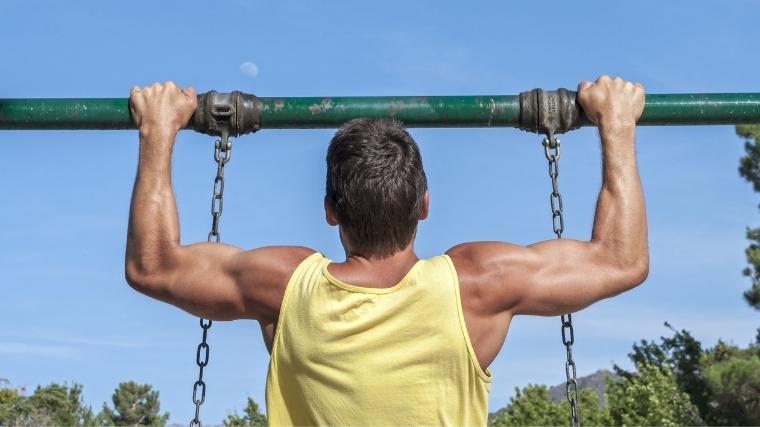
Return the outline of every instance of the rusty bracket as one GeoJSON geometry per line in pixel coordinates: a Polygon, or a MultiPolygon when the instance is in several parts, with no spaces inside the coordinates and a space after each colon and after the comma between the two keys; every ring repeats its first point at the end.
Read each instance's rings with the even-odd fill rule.
{"type": "Polygon", "coordinates": [[[561,88],[554,91],[546,91],[542,89],[535,89],[520,93],[519,98],[520,111],[518,127],[522,130],[537,133],[542,133],[551,138],[555,135],[579,128],[585,120],[584,113],[576,101],[576,92],[561,88]]]}
{"type": "Polygon", "coordinates": [[[255,95],[234,91],[230,93],[220,93],[212,90],[198,96],[198,105],[190,123],[194,130],[209,135],[235,137],[259,130],[260,126],[259,110],[255,95]]]}

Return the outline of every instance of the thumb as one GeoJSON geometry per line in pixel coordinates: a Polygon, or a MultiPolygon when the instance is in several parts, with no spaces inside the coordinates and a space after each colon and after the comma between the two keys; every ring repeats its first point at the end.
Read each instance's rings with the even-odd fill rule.
{"type": "Polygon", "coordinates": [[[182,90],[183,95],[184,94],[188,101],[192,101],[190,102],[195,103],[197,102],[197,95],[195,89],[191,86],[189,86],[183,89],[182,90]]]}
{"type": "Polygon", "coordinates": [[[133,86],[130,92],[130,96],[128,102],[131,115],[133,121],[138,127],[141,125],[142,113],[144,104],[144,100],[141,93],[141,89],[137,86],[133,86]]]}
{"type": "Polygon", "coordinates": [[[189,86],[183,89],[182,88],[182,93],[185,94],[186,97],[195,99],[197,96],[197,94],[195,92],[195,88],[191,87],[193,86],[189,86]]]}
{"type": "Polygon", "coordinates": [[[578,85],[578,92],[581,92],[585,90],[592,85],[592,83],[584,80],[585,81],[581,81],[578,85]]]}

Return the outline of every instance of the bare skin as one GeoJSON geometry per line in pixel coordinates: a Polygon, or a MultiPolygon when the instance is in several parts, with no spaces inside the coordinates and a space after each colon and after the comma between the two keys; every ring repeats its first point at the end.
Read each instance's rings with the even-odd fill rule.
{"type": "MultiPolygon", "coordinates": [[[[598,126],[602,143],[603,181],[597,204],[592,236],[589,241],[544,241],[526,247],[499,242],[477,242],[461,244],[448,250],[458,272],[466,325],[478,360],[483,368],[489,366],[503,346],[512,317],[523,314],[549,316],[573,312],[630,289],[643,282],[648,273],[648,256],[646,214],[635,158],[635,124],[643,111],[644,93],[641,85],[603,76],[593,83],[583,82],[579,85],[578,100],[591,120],[598,126]]],[[[171,82],[143,88],[134,87],[129,98],[133,116],[140,127],[140,157],[131,206],[125,266],[127,281],[136,290],[199,316],[215,320],[256,319],[261,325],[266,345],[270,347],[287,281],[299,263],[315,251],[307,248],[291,246],[261,248],[247,251],[225,244],[180,244],[177,210],[171,184],[171,156],[176,134],[189,120],[196,106],[196,94],[192,88],[181,89],[171,82]]],[[[347,260],[329,265],[328,270],[342,281],[366,287],[390,287],[402,279],[418,259],[413,249],[414,240],[404,249],[389,257],[378,259],[355,250],[349,241],[342,238],[347,260]]],[[[339,221],[326,203],[326,220],[331,225],[340,227],[339,221]]],[[[427,217],[430,198],[426,195],[421,220],[427,217]]]]}

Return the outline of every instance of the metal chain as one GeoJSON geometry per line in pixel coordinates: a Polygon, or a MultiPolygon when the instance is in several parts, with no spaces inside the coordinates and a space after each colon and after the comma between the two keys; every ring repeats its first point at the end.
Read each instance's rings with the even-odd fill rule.
{"type": "MultiPolygon", "coordinates": [[[[557,239],[561,239],[564,228],[563,205],[562,197],[558,187],[558,177],[559,173],[558,164],[560,156],[560,140],[551,134],[543,140],[544,153],[548,163],[552,187],[552,191],[550,195],[550,203],[552,214],[552,221],[553,231],[556,235],[557,239]]],[[[561,315],[561,332],[562,342],[566,349],[565,371],[566,375],[566,397],[570,405],[571,413],[571,426],[580,426],[580,418],[578,406],[579,401],[576,374],[576,365],[573,359],[572,348],[574,341],[574,333],[571,314],[561,315]]]]}
{"type": "MultiPolygon", "coordinates": [[[[211,230],[208,235],[207,242],[220,243],[220,235],[218,230],[219,222],[223,209],[224,177],[224,168],[231,158],[231,144],[227,135],[223,135],[221,140],[215,141],[214,159],[217,165],[217,171],[213,186],[212,194],[211,209],[212,221],[211,230]]],[[[199,375],[193,386],[193,393],[192,397],[195,408],[194,418],[190,422],[190,427],[200,427],[201,423],[199,419],[200,409],[205,400],[206,390],[206,384],[203,379],[204,368],[208,365],[210,348],[207,342],[208,331],[212,325],[212,321],[200,318],[200,326],[202,329],[202,339],[197,348],[196,355],[196,363],[199,369],[199,375]]]]}

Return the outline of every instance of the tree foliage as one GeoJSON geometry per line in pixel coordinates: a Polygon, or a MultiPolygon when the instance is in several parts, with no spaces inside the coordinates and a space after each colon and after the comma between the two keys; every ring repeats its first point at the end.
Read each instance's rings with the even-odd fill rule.
{"type": "Polygon", "coordinates": [[[712,395],[712,403],[711,422],[716,425],[760,425],[760,346],[754,345],[742,350],[720,342],[714,348],[706,352],[704,359],[705,369],[705,378],[712,395]]]}
{"type": "Polygon", "coordinates": [[[160,414],[159,392],[151,390],[152,386],[133,382],[121,383],[112,395],[113,409],[105,405],[98,415],[94,416],[90,407],[85,405],[82,400],[82,386],[76,383],[72,385],[54,383],[37,387],[32,395],[26,397],[21,390],[8,387],[9,383],[5,381],[6,387],[0,389],[0,426],[127,426],[164,426],[168,419],[169,413],[160,414]]]}
{"type": "Polygon", "coordinates": [[[23,396],[19,391],[9,388],[0,389],[0,426],[48,426],[52,425],[65,426],[80,426],[93,425],[93,414],[91,408],[83,404],[81,395],[82,387],[77,384],[70,385],[53,383],[46,386],[38,386],[31,396],[23,396]]]}
{"type": "MultiPolygon", "coordinates": [[[[745,125],[736,127],[736,131],[738,135],[746,139],[745,146],[745,154],[740,161],[739,171],[740,175],[753,185],[753,189],[757,192],[760,192],[760,125],[751,126],[745,125]]],[[[752,282],[751,288],[744,292],[744,297],[748,304],[760,311],[760,228],[748,228],[746,232],[747,239],[750,241],[750,245],[745,249],[746,258],[748,265],[743,271],[744,275],[750,278],[752,282]]]]}
{"type": "MultiPolygon", "coordinates": [[[[587,389],[582,390],[580,410],[583,425],[653,425],[664,426],[687,425],[760,425],[760,340],[743,349],[719,341],[714,347],[706,349],[686,330],[677,330],[665,324],[673,333],[671,337],[661,337],[660,342],[643,340],[634,345],[629,357],[637,368],[632,372],[614,366],[618,378],[607,377],[606,408],[599,408],[596,394],[587,389]]],[[[567,425],[569,416],[566,402],[553,403],[545,386],[531,385],[517,391],[505,408],[493,414],[489,422],[490,426],[567,425]]]]}
{"type": "MultiPolygon", "coordinates": [[[[655,425],[659,426],[702,425],[703,423],[696,408],[691,402],[688,395],[680,389],[668,365],[658,365],[644,361],[637,363],[637,370],[633,372],[621,371],[625,374],[616,380],[608,377],[606,390],[607,407],[600,407],[597,394],[590,389],[582,389],[580,393],[580,412],[582,425],[589,426],[628,425],[655,425]]],[[[490,427],[525,426],[563,426],[569,424],[569,411],[566,402],[551,402],[547,387],[541,385],[530,385],[522,389],[518,389],[506,407],[494,414],[489,421],[490,427]]]]}
{"type": "MultiPolygon", "coordinates": [[[[709,423],[711,422],[711,393],[704,378],[702,359],[703,351],[701,344],[686,330],[677,331],[666,322],[665,326],[674,332],[673,337],[660,337],[660,344],[643,340],[633,346],[633,351],[628,356],[636,366],[644,364],[658,368],[666,375],[672,375],[679,389],[687,394],[699,413],[700,418],[709,423]]],[[[616,373],[625,379],[633,375],[615,366],[616,373]]]]}
{"type": "Polygon", "coordinates": [[[250,397],[247,397],[247,403],[242,417],[238,415],[237,411],[229,415],[223,422],[224,426],[231,427],[263,427],[267,426],[267,419],[265,415],[260,412],[258,404],[250,397]]]}
{"type": "Polygon", "coordinates": [[[152,386],[147,384],[139,384],[132,381],[120,383],[112,396],[113,409],[104,404],[96,420],[98,425],[133,426],[164,426],[169,418],[169,412],[160,414],[159,392],[152,390],[152,386]]]}
{"type": "Polygon", "coordinates": [[[648,425],[665,426],[702,425],[703,423],[696,408],[691,402],[688,395],[679,389],[678,385],[669,368],[663,368],[647,363],[638,363],[637,372],[621,377],[619,381],[607,383],[607,396],[610,416],[613,425],[648,425]]]}
{"type": "MultiPolygon", "coordinates": [[[[489,426],[494,427],[523,426],[564,426],[569,423],[570,413],[567,402],[556,403],[551,401],[547,387],[542,385],[529,385],[522,389],[516,388],[516,394],[510,400],[509,404],[489,418],[489,426]]],[[[581,423],[585,426],[601,426],[610,425],[609,413],[604,408],[600,408],[598,396],[591,389],[582,389],[579,394],[581,423]]]]}
{"type": "MultiPolygon", "coordinates": [[[[645,363],[658,368],[664,372],[671,372],[680,391],[684,392],[697,409],[700,418],[709,425],[758,425],[760,406],[760,341],[743,350],[720,341],[712,348],[704,350],[699,342],[686,330],[677,331],[666,324],[675,334],[671,337],[662,337],[660,343],[643,341],[633,346],[633,351],[629,356],[635,364],[645,363]]],[[[616,367],[618,374],[625,378],[632,375],[616,367]]]]}
{"type": "Polygon", "coordinates": [[[504,409],[491,418],[489,426],[496,427],[540,425],[548,426],[561,425],[567,424],[567,413],[561,408],[550,400],[547,387],[543,385],[533,385],[531,384],[522,389],[516,388],[515,394],[504,409]]]}

